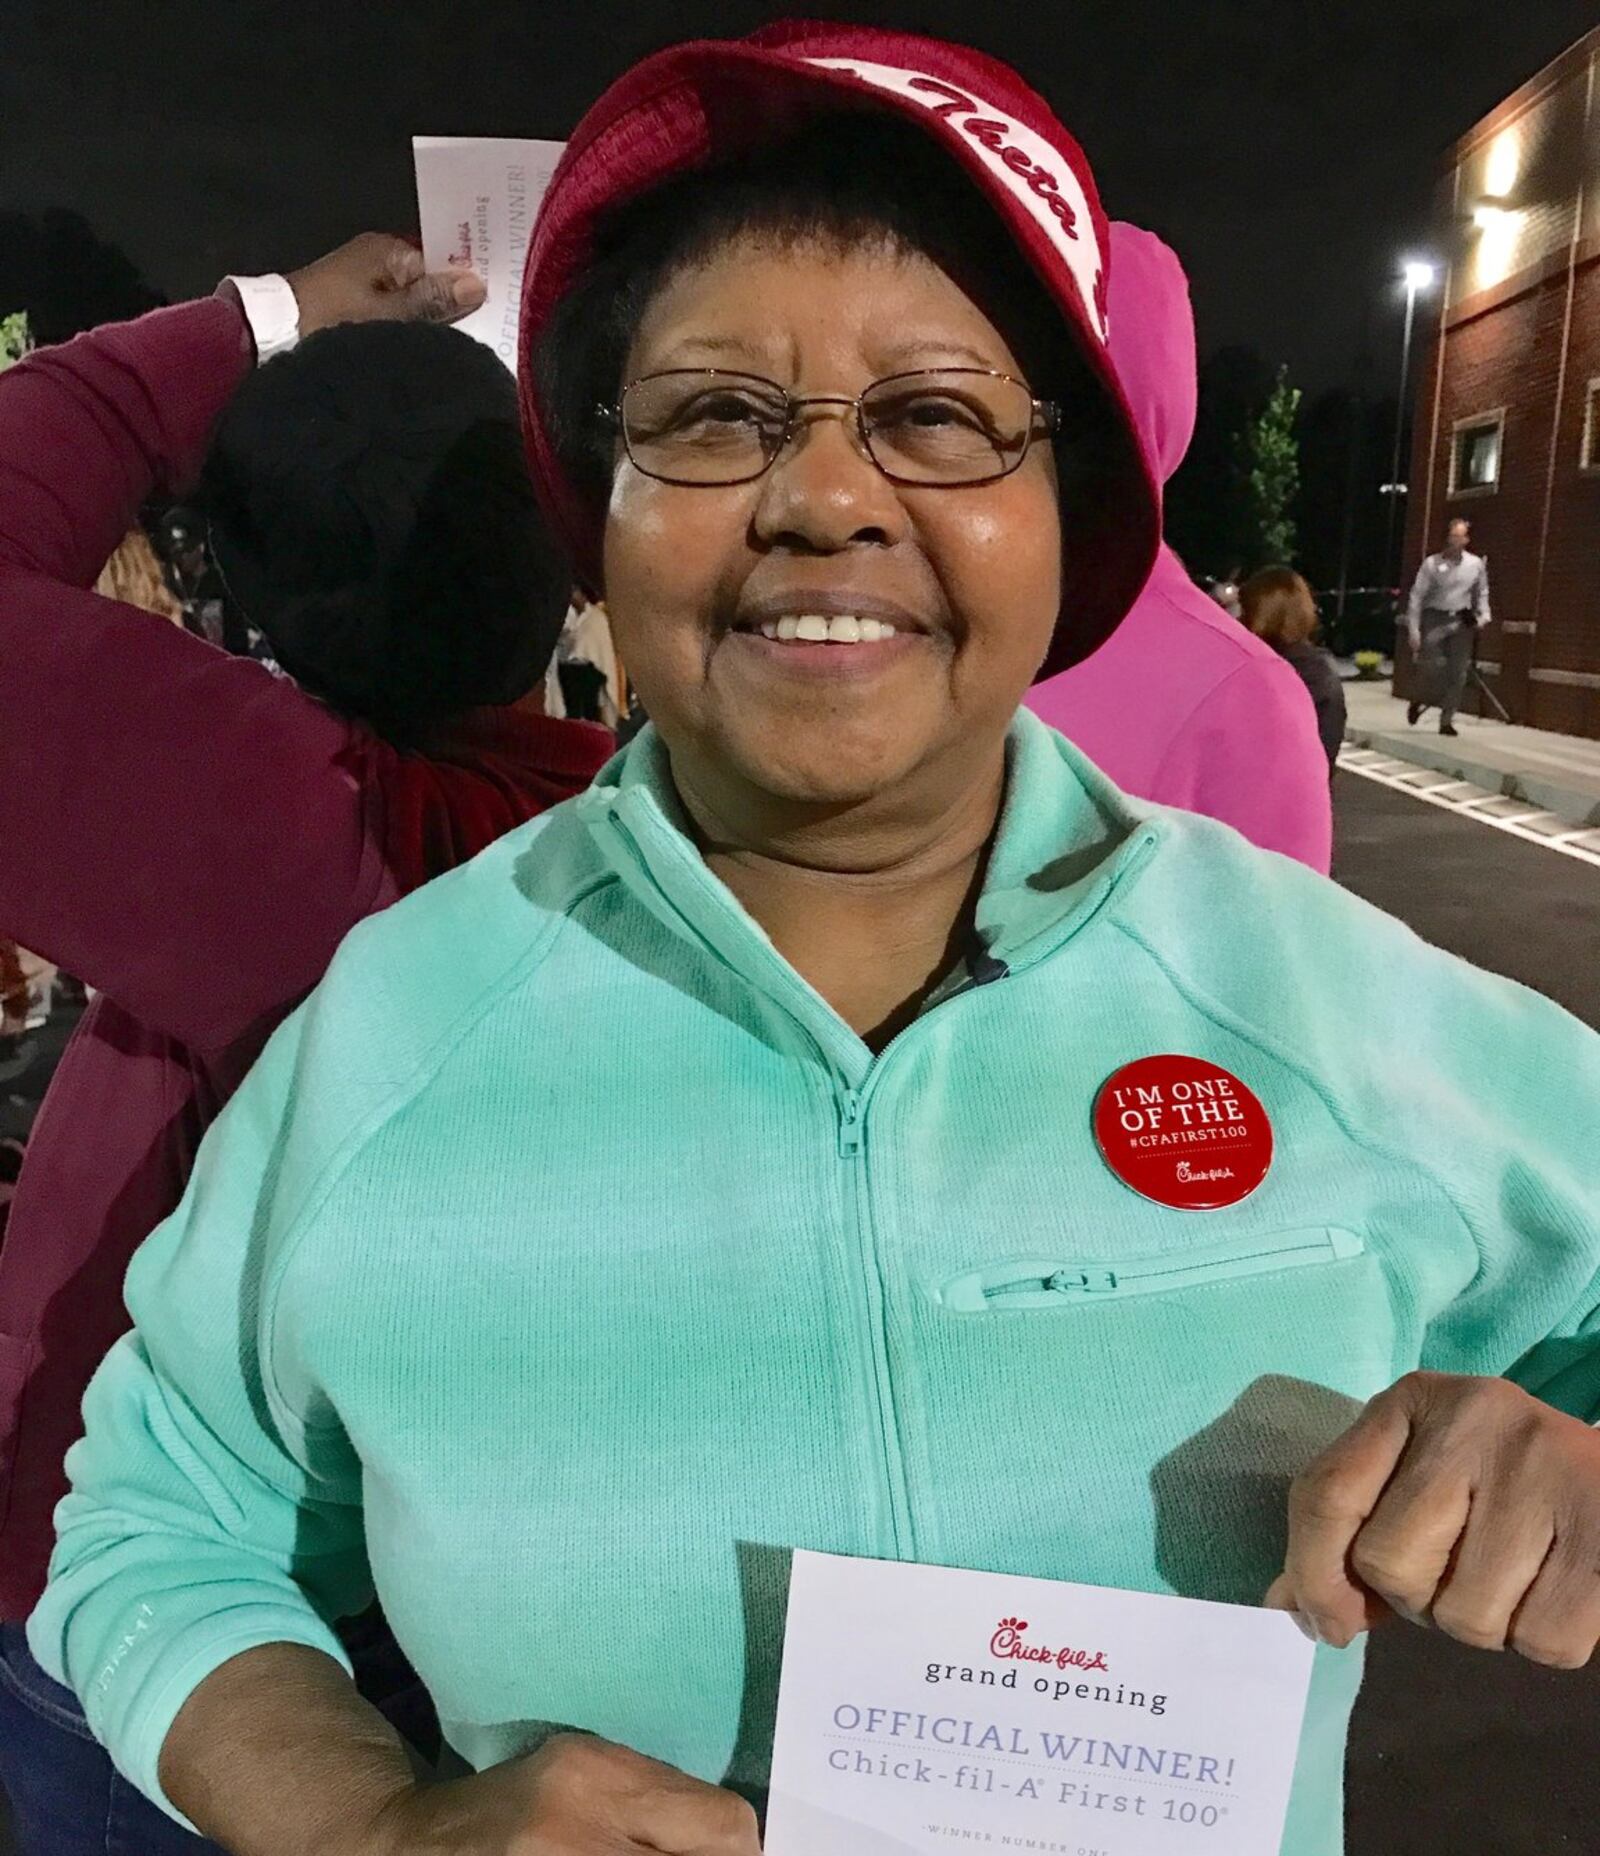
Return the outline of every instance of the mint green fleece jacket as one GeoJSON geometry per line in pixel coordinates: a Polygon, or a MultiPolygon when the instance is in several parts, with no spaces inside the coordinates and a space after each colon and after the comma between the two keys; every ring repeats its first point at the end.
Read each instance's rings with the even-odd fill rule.
{"type": "MultiPolygon", "coordinates": [[[[713,1780],[764,1783],[780,1650],[786,1548],[910,1559],[1257,1603],[1281,1564],[1287,1482],[1376,1392],[1413,1367],[1509,1376],[1572,1413],[1600,1413],[1600,1039],[1542,999],[1442,954],[1324,880],[1205,819],[1131,803],[1041,722],[1020,716],[1011,735],[1007,801],[977,918],[990,958],[874,1058],[711,875],[683,830],[661,744],[648,731],[583,795],[357,929],[206,1139],[183,1205],[142,1248],[127,1279],[135,1330],[110,1353],[89,1394],[49,1589],[30,1626],[40,1661],[74,1686],[124,1772],[155,1798],[160,1743],[187,1694],[228,1656],[279,1639],[341,1653],[327,1622],[379,1596],[461,1756],[480,1768],[531,1747],[556,1723],[593,1731],[713,1780]],[[1171,1051],[1212,1059],[1248,1083],[1274,1121],[1276,1160],[1257,1193],[1226,1211],[1168,1210],[1131,1193],[1097,1156],[1090,1107],[1100,1082],[1131,1059],[1171,1051]],[[973,1297],[1020,1263],[1113,1269],[1114,1291],[973,1297]]],[[[1342,1750],[1360,1654],[1320,1651],[1285,1851],[1326,1856],[1340,1848],[1342,1750]]]]}

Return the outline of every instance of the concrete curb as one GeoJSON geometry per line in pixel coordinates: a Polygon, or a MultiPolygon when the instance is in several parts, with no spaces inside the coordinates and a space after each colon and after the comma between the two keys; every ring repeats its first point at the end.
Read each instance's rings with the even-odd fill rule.
{"type": "Polygon", "coordinates": [[[1551,813],[1575,828],[1600,826],[1600,791],[1581,781],[1566,781],[1544,769],[1508,768],[1473,753],[1471,738],[1454,741],[1438,737],[1437,733],[1395,732],[1352,724],[1346,727],[1345,740],[1353,746],[1371,750],[1466,781],[1487,791],[1519,799],[1551,813]]]}

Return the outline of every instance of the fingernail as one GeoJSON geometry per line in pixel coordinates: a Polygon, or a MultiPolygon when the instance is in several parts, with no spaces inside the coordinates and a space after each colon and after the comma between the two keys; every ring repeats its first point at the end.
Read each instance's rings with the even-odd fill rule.
{"type": "Polygon", "coordinates": [[[456,278],[452,286],[452,294],[457,303],[463,305],[471,304],[481,301],[484,294],[484,288],[480,280],[474,274],[468,273],[456,278]]]}
{"type": "Polygon", "coordinates": [[[1297,1609],[1290,1614],[1303,1635],[1314,1644],[1318,1644],[1322,1641],[1313,1618],[1297,1609]]]}

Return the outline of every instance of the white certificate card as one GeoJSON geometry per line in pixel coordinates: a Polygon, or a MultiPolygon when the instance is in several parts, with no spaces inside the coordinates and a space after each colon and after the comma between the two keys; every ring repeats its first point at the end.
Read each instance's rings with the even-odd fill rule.
{"type": "Polygon", "coordinates": [[[1112,1856],[1279,1856],[1314,1652],[1289,1615],[1280,1612],[1034,1579],[797,1552],[793,1561],[764,1856],[921,1856],[977,1843],[1112,1856]]]}
{"type": "Polygon", "coordinates": [[[522,275],[534,218],[565,144],[553,141],[499,138],[414,137],[413,146],[424,257],[430,269],[443,269],[451,260],[470,263],[487,284],[487,299],[482,307],[456,325],[494,350],[514,373],[516,365],[522,275]]]}

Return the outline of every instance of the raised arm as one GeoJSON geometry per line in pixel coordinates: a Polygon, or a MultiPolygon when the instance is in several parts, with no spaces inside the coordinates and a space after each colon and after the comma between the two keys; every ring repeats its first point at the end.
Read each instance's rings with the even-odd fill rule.
{"type": "MultiPolygon", "coordinates": [[[[239,304],[214,297],[99,330],[25,359],[0,379],[0,933],[48,955],[155,1026],[203,1047],[227,1041],[310,986],[350,923],[374,904],[380,881],[360,767],[347,723],[256,665],[228,658],[153,616],[89,591],[103,563],[154,489],[185,490],[197,472],[215,422],[252,361],[252,338],[239,304]]],[[[406,314],[446,320],[464,311],[449,279],[427,276],[404,243],[370,235],[291,277],[305,331],[341,321],[406,314]]]]}
{"type": "Polygon", "coordinates": [[[90,588],[144,503],[158,487],[180,493],[194,483],[215,423],[255,358],[250,330],[238,306],[213,298],[154,312],[136,322],[98,328],[63,346],[38,350],[0,376],[0,564],[66,587],[90,588]]]}

